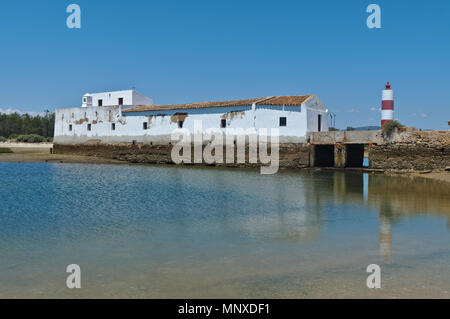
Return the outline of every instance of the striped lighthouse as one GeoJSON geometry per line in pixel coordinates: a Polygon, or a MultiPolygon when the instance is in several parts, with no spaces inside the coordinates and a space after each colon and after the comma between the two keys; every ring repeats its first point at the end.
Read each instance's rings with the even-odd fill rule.
{"type": "Polygon", "coordinates": [[[381,123],[381,127],[383,127],[386,122],[391,121],[393,120],[394,114],[394,93],[389,82],[388,81],[385,88],[386,89],[382,91],[382,106],[381,123]]]}

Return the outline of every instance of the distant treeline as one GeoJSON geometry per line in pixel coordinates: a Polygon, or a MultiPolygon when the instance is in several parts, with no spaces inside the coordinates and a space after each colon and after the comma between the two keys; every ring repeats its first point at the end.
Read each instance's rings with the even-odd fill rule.
{"type": "Polygon", "coordinates": [[[33,134],[38,135],[45,137],[53,137],[54,133],[55,114],[48,111],[46,111],[44,115],[31,116],[28,114],[23,114],[23,115],[16,113],[10,114],[6,114],[0,113],[0,136],[7,138],[12,136],[23,135],[29,135],[33,134]]]}

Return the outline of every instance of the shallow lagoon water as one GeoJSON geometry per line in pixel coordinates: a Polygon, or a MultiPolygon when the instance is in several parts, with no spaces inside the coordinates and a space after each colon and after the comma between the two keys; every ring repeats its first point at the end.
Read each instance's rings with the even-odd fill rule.
{"type": "Polygon", "coordinates": [[[377,175],[355,172],[321,171],[282,171],[274,175],[260,175],[257,170],[225,169],[186,167],[31,163],[0,163],[0,297],[63,298],[299,298],[390,298],[401,297],[450,298],[450,184],[418,178],[377,175]],[[382,288],[374,290],[366,287],[366,267],[370,264],[379,264],[382,272],[382,288]],[[82,269],[82,289],[66,288],[66,266],[77,263],[82,269]]]}

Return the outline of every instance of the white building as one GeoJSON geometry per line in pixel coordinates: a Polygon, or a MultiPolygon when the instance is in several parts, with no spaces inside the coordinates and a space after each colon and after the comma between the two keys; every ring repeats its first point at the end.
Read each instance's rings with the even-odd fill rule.
{"type": "Polygon", "coordinates": [[[116,106],[121,105],[128,106],[151,105],[153,104],[153,100],[139,93],[134,90],[124,90],[122,91],[118,91],[98,93],[88,93],[83,96],[82,103],[82,107],[91,107],[112,106],[116,106]]]}
{"type": "Polygon", "coordinates": [[[88,95],[92,98],[92,106],[86,101],[81,108],[56,109],[55,132],[54,142],[61,144],[74,144],[95,141],[106,143],[155,143],[166,144],[170,142],[172,132],[178,128],[185,128],[194,133],[194,122],[200,119],[203,131],[207,129],[221,130],[225,133],[227,128],[243,129],[254,128],[258,130],[262,128],[279,128],[280,142],[289,142],[300,143],[305,142],[307,132],[328,131],[328,110],[316,95],[284,96],[276,96],[261,98],[215,102],[206,102],[172,105],[153,105],[149,103],[139,106],[142,101],[152,101],[141,95],[134,95],[135,91],[121,91],[95,94],[88,95]],[[100,107],[98,101],[102,99],[100,107]]]}

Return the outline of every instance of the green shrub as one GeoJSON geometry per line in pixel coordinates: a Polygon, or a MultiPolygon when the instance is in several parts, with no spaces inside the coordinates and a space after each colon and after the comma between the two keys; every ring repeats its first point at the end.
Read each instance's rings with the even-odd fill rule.
{"type": "Polygon", "coordinates": [[[12,134],[9,136],[9,140],[16,140],[19,135],[17,134],[12,134]]]}
{"type": "Polygon", "coordinates": [[[51,137],[47,137],[46,140],[48,142],[53,142],[53,138],[51,137]]]}
{"type": "Polygon", "coordinates": [[[33,134],[29,134],[31,135],[21,135],[17,136],[16,140],[17,142],[32,143],[40,143],[46,141],[46,138],[43,137],[39,135],[33,134]]]}
{"type": "Polygon", "coordinates": [[[0,148],[0,153],[13,153],[13,151],[11,149],[7,148],[0,148]]]}
{"type": "Polygon", "coordinates": [[[1,136],[0,137],[0,142],[6,142],[7,140],[5,137],[1,136]]]}
{"type": "Polygon", "coordinates": [[[385,123],[382,130],[383,130],[383,135],[385,136],[389,136],[394,132],[395,128],[403,128],[404,126],[400,123],[398,121],[394,120],[395,121],[390,121],[385,123]]]}

